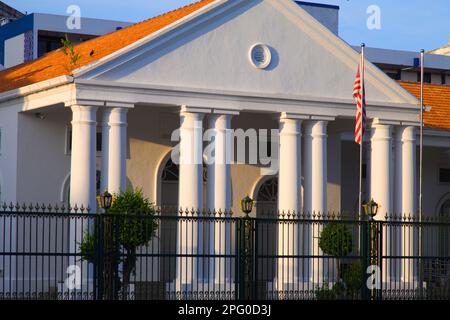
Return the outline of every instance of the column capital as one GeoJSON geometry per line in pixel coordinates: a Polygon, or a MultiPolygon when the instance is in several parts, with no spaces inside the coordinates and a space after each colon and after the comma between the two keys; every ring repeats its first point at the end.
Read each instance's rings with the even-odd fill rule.
{"type": "Polygon", "coordinates": [[[72,125],[77,124],[95,124],[96,122],[96,115],[98,108],[94,106],[74,105],[71,106],[72,114],[72,125]]]}
{"type": "Polygon", "coordinates": [[[210,108],[200,107],[183,105],[180,108],[180,114],[201,114],[203,117],[203,115],[212,113],[212,109],[210,108]]]}
{"type": "Polygon", "coordinates": [[[327,135],[327,129],[328,121],[322,120],[310,120],[305,122],[305,135],[308,136],[315,138],[322,137],[326,137],[327,135]]]}
{"type": "Polygon", "coordinates": [[[125,108],[130,109],[134,108],[134,103],[113,101],[97,100],[75,99],[77,98],[65,102],[65,106],[67,107],[71,107],[75,105],[85,106],[89,106],[101,108],[125,108]]]}
{"type": "Polygon", "coordinates": [[[400,126],[396,128],[396,130],[395,139],[399,141],[406,142],[415,142],[417,139],[416,134],[417,136],[417,128],[414,126],[400,126]]]}
{"type": "Polygon", "coordinates": [[[109,126],[119,126],[126,127],[127,125],[127,116],[128,108],[122,108],[116,107],[118,108],[111,108],[109,114],[109,118],[108,122],[109,126]]]}
{"type": "Polygon", "coordinates": [[[82,111],[88,112],[90,111],[95,112],[98,110],[98,106],[91,105],[77,104],[72,104],[69,106],[73,112],[82,111]]]}
{"type": "Polygon", "coordinates": [[[307,116],[309,115],[291,113],[286,112],[282,112],[280,115],[280,121],[283,120],[297,120],[301,121],[303,120],[307,120],[311,117],[307,116]]]}
{"type": "Polygon", "coordinates": [[[379,124],[372,124],[372,127],[370,131],[371,137],[371,141],[383,141],[381,140],[391,141],[392,139],[392,130],[393,126],[388,124],[381,124],[377,123],[379,124]]]}
{"type": "Polygon", "coordinates": [[[218,108],[220,109],[212,109],[211,113],[214,115],[220,116],[221,115],[225,115],[236,116],[240,114],[240,112],[239,110],[227,109],[222,109],[218,108]]]}

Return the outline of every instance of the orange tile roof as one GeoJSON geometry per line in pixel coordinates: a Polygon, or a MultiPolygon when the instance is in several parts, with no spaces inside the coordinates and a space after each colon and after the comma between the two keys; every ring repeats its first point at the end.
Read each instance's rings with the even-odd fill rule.
{"type": "Polygon", "coordinates": [[[81,57],[74,66],[69,63],[69,57],[64,54],[62,49],[55,50],[38,59],[4,70],[0,72],[0,93],[54,78],[59,76],[70,75],[74,69],[87,65],[115,52],[187,16],[214,1],[215,0],[202,0],[178,9],[110,33],[79,44],[74,46],[74,49],[81,57]]]}
{"type": "MultiPolygon", "coordinates": [[[[424,119],[425,127],[439,129],[450,130],[450,85],[425,84],[424,89],[424,105],[432,107],[431,112],[424,112],[424,119]]],[[[420,100],[420,83],[399,81],[400,85],[411,93],[420,100]]]]}

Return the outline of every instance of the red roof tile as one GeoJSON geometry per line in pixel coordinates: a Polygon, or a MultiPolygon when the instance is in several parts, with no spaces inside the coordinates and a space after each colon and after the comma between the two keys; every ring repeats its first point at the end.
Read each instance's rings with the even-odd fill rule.
{"type": "MultiPolygon", "coordinates": [[[[425,127],[432,128],[450,130],[450,85],[426,84],[424,86],[424,104],[431,107],[431,112],[424,112],[424,119],[425,127]]],[[[411,93],[417,98],[420,99],[420,83],[399,81],[400,85],[411,93]]]]}
{"type": "Polygon", "coordinates": [[[4,70],[0,74],[0,93],[54,78],[59,76],[70,75],[73,70],[89,64],[113,53],[179,20],[198,10],[215,0],[202,0],[192,4],[122,29],[93,39],[74,46],[75,52],[81,56],[76,65],[74,66],[69,63],[69,57],[64,54],[62,49],[55,50],[38,59],[4,70]]]}

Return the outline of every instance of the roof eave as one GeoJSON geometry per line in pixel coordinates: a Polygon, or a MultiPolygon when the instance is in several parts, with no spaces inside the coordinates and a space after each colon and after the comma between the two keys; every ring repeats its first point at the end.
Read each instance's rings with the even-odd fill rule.
{"type": "Polygon", "coordinates": [[[47,90],[67,84],[74,82],[74,77],[66,75],[57,77],[36,83],[16,89],[0,93],[0,104],[4,102],[29,95],[40,91],[47,90]]]}

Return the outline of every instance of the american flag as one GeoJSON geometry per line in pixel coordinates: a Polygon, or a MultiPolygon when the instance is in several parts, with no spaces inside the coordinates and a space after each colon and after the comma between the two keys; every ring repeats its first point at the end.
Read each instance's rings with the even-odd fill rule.
{"type": "Polygon", "coordinates": [[[365,90],[361,74],[361,68],[364,74],[364,62],[361,56],[361,61],[358,67],[356,77],[354,84],[353,95],[357,105],[356,121],[355,130],[355,141],[357,144],[361,144],[365,131],[366,116],[365,103],[365,90]]]}

